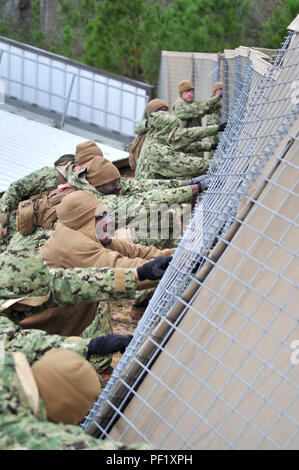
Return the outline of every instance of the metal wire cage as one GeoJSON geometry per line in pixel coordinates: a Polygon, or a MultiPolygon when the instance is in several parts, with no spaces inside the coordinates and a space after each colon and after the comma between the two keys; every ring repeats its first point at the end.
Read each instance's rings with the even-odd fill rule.
{"type": "Polygon", "coordinates": [[[239,95],[234,94],[226,129],[222,136],[210,168],[211,185],[197,203],[191,220],[169,266],[137,327],[134,337],[101,395],[83,423],[84,431],[95,436],[126,443],[145,442],[162,449],[299,449],[299,394],[298,258],[297,254],[298,226],[299,95],[299,15],[289,27],[287,36],[273,63],[267,62],[253,50],[249,51],[247,64],[242,74],[231,78],[238,81],[239,95]]]}

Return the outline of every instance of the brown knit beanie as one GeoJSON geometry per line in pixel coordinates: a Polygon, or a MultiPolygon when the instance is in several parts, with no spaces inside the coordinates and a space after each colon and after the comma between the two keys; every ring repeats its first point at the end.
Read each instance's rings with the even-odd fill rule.
{"type": "Polygon", "coordinates": [[[194,86],[192,82],[188,80],[182,80],[178,85],[178,89],[180,96],[181,96],[183,92],[187,90],[194,89],[194,86]]]}
{"type": "Polygon", "coordinates": [[[99,147],[92,141],[88,141],[77,145],[76,149],[75,158],[75,165],[80,165],[96,157],[103,157],[103,154],[99,147]]]}
{"type": "Polygon", "coordinates": [[[116,166],[108,160],[104,158],[96,158],[92,160],[88,166],[87,171],[87,179],[90,184],[95,187],[101,186],[109,182],[121,177],[120,173],[116,166]]]}
{"type": "Polygon", "coordinates": [[[33,374],[38,386],[40,396],[46,408],[48,417],[52,422],[76,425],[84,418],[101,392],[101,386],[97,374],[90,364],[78,354],[70,350],[58,349],[52,349],[45,354],[42,358],[33,364],[32,369],[33,374]]]}
{"type": "Polygon", "coordinates": [[[218,90],[223,88],[223,83],[219,81],[217,82],[215,82],[213,86],[213,93],[214,93],[218,90]]]}
{"type": "Polygon", "coordinates": [[[167,104],[167,103],[157,98],[158,99],[154,99],[148,102],[146,110],[147,110],[147,117],[149,117],[152,113],[157,111],[161,108],[163,107],[167,107],[167,111],[169,108],[167,104]]]}
{"type": "Polygon", "coordinates": [[[70,228],[77,230],[82,226],[86,224],[89,220],[95,217],[95,209],[104,202],[102,201],[89,191],[79,190],[69,194],[64,197],[62,201],[58,206],[56,211],[58,220],[70,228]]]}

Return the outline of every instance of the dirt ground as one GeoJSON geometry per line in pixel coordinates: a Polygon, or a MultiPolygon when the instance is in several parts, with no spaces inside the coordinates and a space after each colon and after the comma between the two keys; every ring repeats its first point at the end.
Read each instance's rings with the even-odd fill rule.
{"type": "MultiPolygon", "coordinates": [[[[113,330],[113,334],[131,334],[133,335],[138,322],[138,320],[133,320],[130,315],[130,314],[134,300],[125,300],[115,302],[111,302],[111,311],[113,330]]],[[[120,353],[113,354],[112,367],[115,367],[117,363],[121,357],[120,353]]],[[[145,309],[140,310],[142,313],[145,309]]]]}

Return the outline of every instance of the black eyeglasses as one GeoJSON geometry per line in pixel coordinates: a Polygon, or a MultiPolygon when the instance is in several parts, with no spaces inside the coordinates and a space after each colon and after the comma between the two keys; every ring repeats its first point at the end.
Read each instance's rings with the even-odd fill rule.
{"type": "Polygon", "coordinates": [[[100,220],[106,217],[107,216],[107,212],[103,212],[103,214],[101,215],[95,215],[95,220],[97,220],[95,221],[100,220]]]}

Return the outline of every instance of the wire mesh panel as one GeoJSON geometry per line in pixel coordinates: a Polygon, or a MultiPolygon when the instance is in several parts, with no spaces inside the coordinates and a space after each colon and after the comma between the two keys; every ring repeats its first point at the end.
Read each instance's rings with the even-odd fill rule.
{"type": "Polygon", "coordinates": [[[198,201],[192,218],[168,268],[136,329],[134,337],[97,402],[86,418],[82,428],[87,432],[99,437],[130,443],[144,441],[162,449],[288,449],[299,448],[299,398],[298,251],[298,207],[299,115],[297,80],[299,73],[299,16],[298,16],[273,64],[262,70],[258,61],[251,57],[239,98],[231,111],[227,128],[220,142],[210,171],[212,180],[208,190],[198,201]]]}

